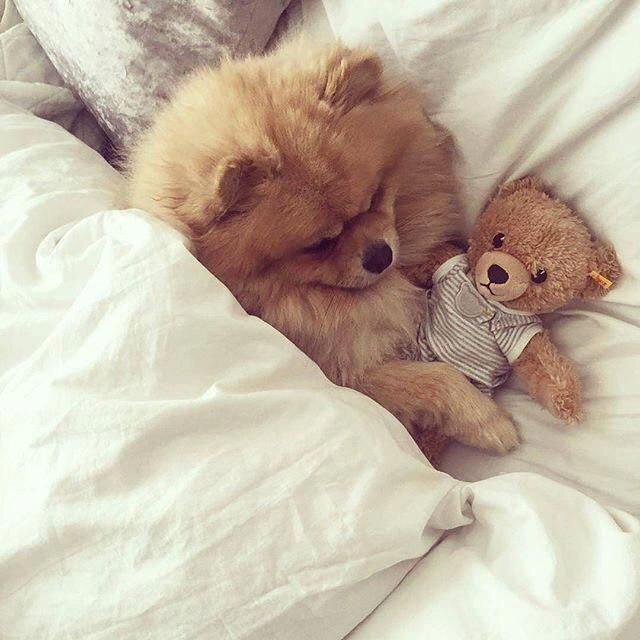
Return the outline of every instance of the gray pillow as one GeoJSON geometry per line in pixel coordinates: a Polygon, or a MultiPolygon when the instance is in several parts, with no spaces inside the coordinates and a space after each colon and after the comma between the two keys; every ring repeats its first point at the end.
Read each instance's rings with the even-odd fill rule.
{"type": "Polygon", "coordinates": [[[155,110],[166,98],[182,76],[203,63],[215,64],[225,52],[239,56],[262,51],[289,0],[16,0],[16,4],[25,21],[63,78],[85,103],[115,144],[125,149],[149,121],[155,110]]]}

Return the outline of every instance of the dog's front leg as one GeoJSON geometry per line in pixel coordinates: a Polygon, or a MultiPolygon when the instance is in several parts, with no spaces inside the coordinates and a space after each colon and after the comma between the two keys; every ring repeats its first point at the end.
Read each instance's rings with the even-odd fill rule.
{"type": "Polygon", "coordinates": [[[434,428],[462,443],[475,447],[504,454],[518,445],[519,439],[517,430],[509,416],[495,402],[472,385],[461,372],[451,365],[437,362],[431,363],[399,360],[388,362],[370,369],[364,374],[357,388],[393,413],[411,432],[414,424],[419,424],[426,428],[434,428]]]}

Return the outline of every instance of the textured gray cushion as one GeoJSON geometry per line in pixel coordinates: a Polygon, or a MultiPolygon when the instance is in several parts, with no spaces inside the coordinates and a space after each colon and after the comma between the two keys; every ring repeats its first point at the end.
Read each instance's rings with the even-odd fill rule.
{"type": "Polygon", "coordinates": [[[147,123],[158,105],[168,96],[178,80],[187,72],[203,63],[215,63],[225,51],[238,56],[262,51],[273,31],[279,17],[289,0],[15,0],[18,8],[27,24],[67,83],[82,99],[115,143],[125,148],[147,123]]]}

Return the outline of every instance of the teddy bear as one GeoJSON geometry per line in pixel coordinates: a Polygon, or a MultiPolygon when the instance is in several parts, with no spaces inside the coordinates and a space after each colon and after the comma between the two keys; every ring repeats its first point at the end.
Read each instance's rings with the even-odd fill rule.
{"type": "MultiPolygon", "coordinates": [[[[573,300],[598,298],[605,294],[622,274],[615,251],[609,244],[593,240],[586,226],[568,206],[554,197],[539,178],[528,176],[501,186],[477,220],[466,253],[449,243],[436,248],[428,261],[406,273],[414,283],[427,289],[426,312],[418,332],[418,344],[421,359],[444,361],[456,366],[483,392],[490,394],[505,381],[513,368],[523,382],[530,395],[555,416],[566,423],[578,423],[582,417],[580,380],[573,363],[559,352],[541,323],[540,315],[554,311],[573,300]]],[[[419,445],[432,462],[437,461],[446,443],[446,438],[428,429],[422,435],[419,445]]]]}

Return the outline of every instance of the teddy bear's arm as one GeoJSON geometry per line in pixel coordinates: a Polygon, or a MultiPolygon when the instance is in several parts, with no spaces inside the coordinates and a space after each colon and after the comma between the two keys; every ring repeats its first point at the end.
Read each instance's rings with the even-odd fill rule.
{"type": "Polygon", "coordinates": [[[418,265],[413,265],[405,267],[400,267],[402,272],[408,280],[418,287],[427,288],[432,285],[432,278],[437,268],[449,259],[464,252],[461,248],[451,243],[447,242],[437,246],[431,251],[424,262],[418,265]]]}
{"type": "Polygon", "coordinates": [[[530,395],[555,416],[568,423],[576,423],[582,419],[581,385],[573,363],[559,352],[546,331],[542,331],[534,336],[514,363],[514,368],[517,374],[524,382],[530,395]]]}

